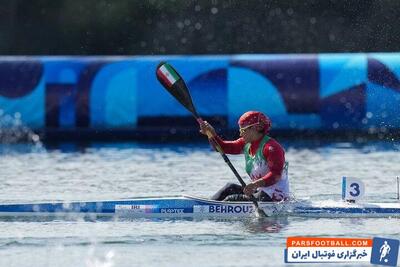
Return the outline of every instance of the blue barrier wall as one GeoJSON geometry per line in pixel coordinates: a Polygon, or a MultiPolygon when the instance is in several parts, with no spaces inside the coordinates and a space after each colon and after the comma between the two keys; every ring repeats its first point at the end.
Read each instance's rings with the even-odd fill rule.
{"type": "Polygon", "coordinates": [[[378,53],[370,54],[267,55],[201,56],[125,57],[0,57],[0,107],[2,115],[20,113],[22,122],[33,129],[74,130],[152,129],[156,131],[168,127],[194,127],[193,121],[186,110],[161,87],[155,76],[155,68],[160,61],[167,60],[181,73],[190,89],[199,113],[224,129],[235,129],[238,117],[247,110],[261,110],[271,117],[274,129],[283,130],[302,129],[327,130],[387,130],[400,128],[400,53],[378,53]]]}

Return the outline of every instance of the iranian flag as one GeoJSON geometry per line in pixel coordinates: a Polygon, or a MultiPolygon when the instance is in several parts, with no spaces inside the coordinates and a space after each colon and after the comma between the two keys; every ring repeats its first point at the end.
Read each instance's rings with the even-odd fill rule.
{"type": "Polygon", "coordinates": [[[179,78],[178,74],[175,71],[169,64],[163,64],[157,71],[157,76],[169,87],[173,85],[179,78]]]}

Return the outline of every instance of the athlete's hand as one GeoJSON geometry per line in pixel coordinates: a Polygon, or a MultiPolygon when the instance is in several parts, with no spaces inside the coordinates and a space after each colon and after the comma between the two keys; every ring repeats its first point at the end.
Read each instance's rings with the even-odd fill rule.
{"type": "Polygon", "coordinates": [[[206,121],[202,121],[200,124],[200,133],[209,137],[213,137],[217,135],[216,134],[215,130],[212,125],[211,125],[206,121]]]}
{"type": "Polygon", "coordinates": [[[248,196],[250,196],[255,192],[258,187],[255,183],[249,183],[243,190],[244,194],[248,196]]]}

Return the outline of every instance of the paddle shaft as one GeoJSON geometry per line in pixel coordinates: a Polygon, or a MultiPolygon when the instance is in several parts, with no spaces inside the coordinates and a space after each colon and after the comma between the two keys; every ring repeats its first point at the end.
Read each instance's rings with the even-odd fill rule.
{"type": "MultiPolygon", "coordinates": [[[[238,172],[237,171],[221,147],[212,135],[212,134],[208,132],[206,133],[209,139],[212,143],[213,145],[220,154],[226,163],[230,168],[242,186],[243,187],[247,186],[246,185],[245,183],[238,172]]],[[[203,120],[199,117],[197,117],[196,119],[201,125],[203,122],[203,120]]]]}
{"type": "MultiPolygon", "coordinates": [[[[215,139],[211,134],[212,133],[207,132],[207,137],[208,135],[209,139],[220,154],[222,158],[223,158],[225,162],[230,168],[242,186],[243,188],[247,185],[246,184],[243,180],[240,175],[235,168],[221,147],[215,139]]],[[[259,206],[257,201],[253,195],[252,196],[251,194],[250,199],[256,207],[258,210],[259,208],[259,206]]],[[[203,123],[203,119],[198,116],[195,116],[198,114],[193,114],[199,124],[203,123]]]]}

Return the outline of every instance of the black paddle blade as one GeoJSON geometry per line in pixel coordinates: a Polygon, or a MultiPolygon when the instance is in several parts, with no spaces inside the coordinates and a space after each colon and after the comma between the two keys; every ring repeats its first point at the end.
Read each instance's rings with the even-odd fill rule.
{"type": "Polygon", "coordinates": [[[199,117],[193,103],[191,96],[187,87],[183,79],[175,69],[171,65],[166,62],[161,62],[156,69],[156,75],[158,80],[168,92],[178,100],[186,109],[192,113],[195,118],[199,117]]]}

